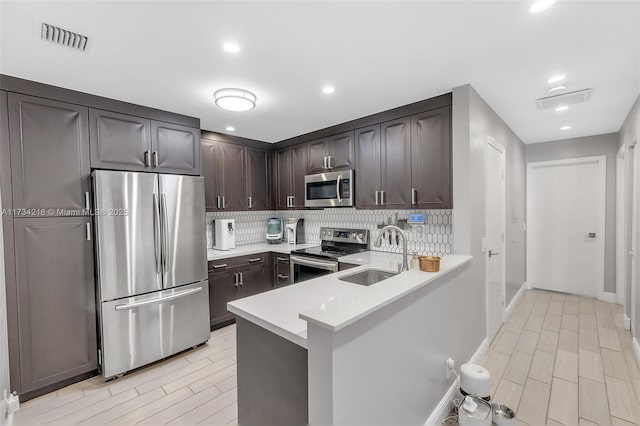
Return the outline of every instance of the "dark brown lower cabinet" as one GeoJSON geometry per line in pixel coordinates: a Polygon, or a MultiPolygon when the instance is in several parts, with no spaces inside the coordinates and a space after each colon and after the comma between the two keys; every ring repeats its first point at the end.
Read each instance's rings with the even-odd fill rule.
{"type": "Polygon", "coordinates": [[[209,272],[208,276],[209,284],[210,312],[210,325],[212,328],[234,319],[234,315],[227,310],[227,302],[238,299],[239,289],[236,285],[236,278],[237,268],[230,268],[232,269],[213,272],[209,272]]]}
{"type": "Polygon", "coordinates": [[[19,373],[21,394],[28,394],[97,369],[97,355],[96,322],[93,263],[93,246],[90,238],[91,217],[61,217],[57,218],[14,218],[17,299],[18,304],[19,373]]]}

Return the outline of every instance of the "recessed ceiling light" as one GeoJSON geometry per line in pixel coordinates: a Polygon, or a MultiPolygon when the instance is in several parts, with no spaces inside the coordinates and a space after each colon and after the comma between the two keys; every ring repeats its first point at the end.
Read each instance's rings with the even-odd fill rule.
{"type": "Polygon", "coordinates": [[[226,131],[230,131],[231,132],[235,131],[235,127],[231,126],[227,126],[226,129],[226,131]]]}
{"type": "Polygon", "coordinates": [[[566,125],[562,127],[559,129],[564,131],[572,129],[572,126],[566,125]]]}
{"type": "Polygon", "coordinates": [[[223,48],[226,52],[231,53],[238,53],[240,50],[240,48],[238,44],[230,42],[223,44],[223,48]]]}
{"type": "Polygon", "coordinates": [[[331,86],[325,86],[324,88],[323,86],[322,92],[325,94],[333,94],[335,92],[335,88],[331,86]]]}
{"type": "Polygon", "coordinates": [[[555,75],[548,79],[548,83],[556,83],[565,79],[565,76],[563,75],[555,75]]]}
{"type": "Polygon", "coordinates": [[[243,89],[231,88],[224,88],[214,92],[214,97],[216,105],[226,110],[238,112],[254,109],[257,99],[256,95],[243,89]]]}
{"type": "Polygon", "coordinates": [[[562,85],[558,85],[549,89],[548,92],[554,92],[559,90],[563,90],[567,88],[566,86],[562,85]]]}
{"type": "Polygon", "coordinates": [[[557,107],[556,106],[555,111],[558,112],[565,111],[569,109],[569,107],[565,105],[557,107]]]}
{"type": "Polygon", "coordinates": [[[529,9],[531,13],[538,13],[548,9],[554,5],[555,1],[556,0],[538,0],[533,3],[529,9]]]}

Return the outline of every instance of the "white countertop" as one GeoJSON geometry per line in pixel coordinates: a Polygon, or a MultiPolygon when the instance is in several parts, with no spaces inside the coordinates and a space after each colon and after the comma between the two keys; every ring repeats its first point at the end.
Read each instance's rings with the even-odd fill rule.
{"type": "Polygon", "coordinates": [[[407,271],[370,286],[364,286],[339,280],[338,278],[369,268],[383,269],[396,272],[402,257],[398,254],[371,251],[342,257],[338,261],[364,266],[339,272],[238,300],[228,303],[229,311],[307,349],[307,322],[314,324],[332,331],[337,331],[423,286],[469,262],[472,256],[450,255],[442,258],[440,271],[436,273],[429,273],[416,270],[407,271]]]}
{"type": "Polygon", "coordinates": [[[295,245],[286,243],[274,244],[270,244],[266,243],[262,243],[243,245],[238,245],[235,249],[227,250],[217,250],[208,248],[207,251],[208,261],[212,261],[230,258],[234,257],[254,254],[266,252],[274,252],[286,254],[289,254],[292,250],[305,248],[319,245],[317,244],[301,244],[295,245]]]}

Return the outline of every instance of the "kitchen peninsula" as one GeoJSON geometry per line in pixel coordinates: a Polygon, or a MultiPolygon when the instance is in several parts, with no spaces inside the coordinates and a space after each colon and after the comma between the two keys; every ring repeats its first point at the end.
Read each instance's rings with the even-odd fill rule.
{"type": "Polygon", "coordinates": [[[449,386],[444,374],[446,358],[451,357],[460,362],[468,361],[468,356],[456,359],[454,347],[448,353],[450,340],[446,335],[446,319],[465,316],[457,305],[447,306],[458,297],[463,297],[465,284],[459,277],[471,260],[471,256],[451,255],[443,258],[440,272],[428,273],[415,270],[407,271],[368,286],[349,283],[339,279],[374,267],[396,273],[402,256],[396,254],[368,251],[343,257],[339,261],[362,266],[231,302],[227,308],[237,316],[238,398],[239,420],[240,424],[351,424],[365,420],[368,424],[424,422],[434,408],[428,404],[430,393],[442,395],[440,388],[449,386]],[[440,376],[433,372],[442,370],[440,376]]]}

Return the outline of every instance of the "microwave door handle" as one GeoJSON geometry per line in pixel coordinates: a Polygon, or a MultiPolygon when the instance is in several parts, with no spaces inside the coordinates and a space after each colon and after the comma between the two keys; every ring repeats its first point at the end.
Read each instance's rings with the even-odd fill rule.
{"type": "Polygon", "coordinates": [[[336,182],[337,199],[339,203],[342,203],[342,199],[340,194],[341,192],[342,175],[339,175],[336,182]]]}

